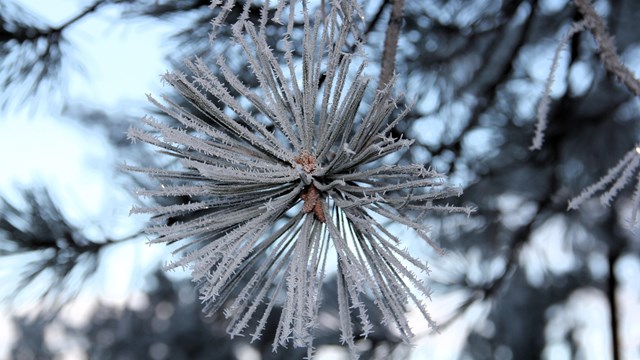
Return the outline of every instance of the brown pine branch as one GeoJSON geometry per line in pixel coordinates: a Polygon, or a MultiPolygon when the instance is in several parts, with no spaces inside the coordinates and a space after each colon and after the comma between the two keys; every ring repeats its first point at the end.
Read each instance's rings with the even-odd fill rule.
{"type": "Polygon", "coordinates": [[[402,22],[404,4],[404,0],[393,0],[393,5],[385,38],[383,54],[381,64],[381,71],[378,86],[378,90],[380,90],[387,86],[394,74],[395,70],[395,62],[398,40],[402,22]]]}
{"type": "Polygon", "coordinates": [[[630,92],[636,96],[640,96],[640,81],[630,69],[623,64],[617,53],[615,42],[613,38],[610,34],[604,21],[596,12],[591,1],[592,0],[575,0],[574,2],[579,11],[585,19],[587,27],[594,37],[596,42],[601,62],[609,72],[611,72],[630,92]]]}

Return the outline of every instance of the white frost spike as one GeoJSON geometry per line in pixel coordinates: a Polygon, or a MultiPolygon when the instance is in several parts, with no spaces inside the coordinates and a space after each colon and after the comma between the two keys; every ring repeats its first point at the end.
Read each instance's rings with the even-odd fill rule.
{"type": "Polygon", "coordinates": [[[537,113],[536,117],[537,121],[535,127],[535,133],[530,150],[540,150],[543,144],[545,131],[547,127],[549,108],[551,100],[550,97],[551,91],[555,78],[555,74],[557,70],[561,53],[563,49],[569,42],[574,35],[582,31],[586,28],[586,21],[573,23],[570,29],[566,32],[556,48],[552,62],[549,74],[546,80],[543,92],[537,108],[537,113]]]}
{"type": "MultiPolygon", "coordinates": [[[[609,184],[613,184],[600,196],[601,203],[608,206],[616,195],[624,188],[640,167],[640,146],[636,146],[635,148],[625,154],[626,155],[597,182],[586,188],[579,195],[568,202],[568,210],[576,209],[587,200],[593,197],[599,191],[604,191],[609,184]]],[[[640,197],[639,193],[640,187],[640,173],[639,173],[638,182],[633,197],[633,203],[637,205],[640,201],[640,197]]],[[[633,219],[635,222],[637,206],[634,206],[633,219]]]]}

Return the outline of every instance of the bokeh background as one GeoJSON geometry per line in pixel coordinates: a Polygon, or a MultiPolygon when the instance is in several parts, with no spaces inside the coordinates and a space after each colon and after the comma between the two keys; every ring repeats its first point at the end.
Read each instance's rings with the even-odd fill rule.
{"type": "MultiPolygon", "coordinates": [[[[464,195],[453,201],[478,206],[475,216],[431,216],[433,236],[448,252],[441,257],[408,236],[404,239],[411,252],[430,261],[433,295],[429,309],[442,328],[434,334],[412,309],[407,309],[417,335],[412,344],[402,344],[394,329],[379,325],[368,339],[357,339],[364,359],[640,359],[640,244],[637,226],[629,222],[631,185],[608,208],[595,199],[576,211],[567,211],[567,200],[598,179],[639,141],[640,100],[630,94],[600,65],[594,41],[588,32],[574,37],[563,52],[554,85],[545,146],[539,151],[530,151],[536,109],[558,41],[580,15],[568,0],[432,0],[406,1],[397,57],[397,91],[405,93],[414,110],[397,131],[417,141],[410,150],[388,162],[421,162],[448,174],[452,183],[465,187],[464,195]]],[[[158,267],[172,256],[163,246],[149,246],[143,231],[147,218],[127,214],[132,205],[145,200],[134,197],[131,191],[148,181],[117,170],[120,164],[162,164],[163,158],[148,147],[126,141],[126,130],[143,115],[157,112],[146,102],[145,93],[175,95],[159,81],[166,70],[180,69],[184,58],[197,55],[213,61],[228,49],[224,30],[212,44],[207,39],[213,12],[207,0],[0,0],[0,298],[0,359],[300,359],[307,353],[299,349],[272,350],[269,330],[262,340],[251,345],[244,338],[228,339],[223,317],[204,317],[188,272],[162,273],[158,267]]],[[[640,2],[629,0],[598,1],[594,3],[616,40],[619,54],[629,68],[640,75],[640,2]]],[[[392,1],[378,0],[365,2],[364,34],[369,62],[368,73],[376,80],[392,1]]],[[[340,346],[334,285],[324,286],[325,306],[316,342],[320,359],[348,358],[346,350],[340,346]]],[[[234,21],[244,2],[239,0],[228,21],[234,21]]]]}

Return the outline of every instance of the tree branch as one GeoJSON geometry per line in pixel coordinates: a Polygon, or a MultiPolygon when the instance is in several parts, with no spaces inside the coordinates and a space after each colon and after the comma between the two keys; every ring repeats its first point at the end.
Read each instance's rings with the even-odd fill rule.
{"type": "Polygon", "coordinates": [[[101,6],[107,3],[106,2],[105,0],[101,0],[96,2],[91,6],[87,8],[83,11],[63,24],[56,28],[56,30],[61,30],[69,26],[88,15],[94,12],[101,6]]]}
{"type": "Polygon", "coordinates": [[[395,60],[399,35],[402,24],[402,20],[404,4],[404,0],[393,0],[393,5],[389,22],[385,37],[383,55],[381,63],[381,71],[378,86],[378,90],[380,90],[387,86],[394,74],[395,68],[395,60]]]}
{"type": "Polygon", "coordinates": [[[617,261],[620,256],[620,252],[616,249],[611,248],[609,252],[608,257],[608,265],[609,275],[607,283],[607,295],[610,313],[610,320],[612,347],[612,360],[620,360],[620,353],[619,346],[620,342],[619,335],[619,327],[617,314],[618,312],[615,292],[616,292],[617,279],[616,277],[614,268],[617,261]]]}
{"type": "Polygon", "coordinates": [[[608,259],[608,272],[609,274],[606,285],[606,292],[608,301],[610,316],[611,339],[612,349],[612,360],[621,360],[620,348],[621,344],[620,333],[620,326],[618,316],[619,311],[616,297],[616,293],[618,281],[616,275],[615,266],[627,247],[626,241],[617,233],[615,217],[609,217],[607,224],[607,229],[612,235],[608,245],[609,248],[607,257],[608,259]]]}
{"type": "Polygon", "coordinates": [[[587,26],[595,39],[600,57],[601,62],[609,72],[610,72],[632,93],[636,96],[640,96],[640,81],[636,78],[634,73],[627,67],[623,64],[617,53],[616,46],[613,38],[609,33],[606,25],[602,18],[597,14],[590,0],[575,0],[574,2],[579,11],[583,16],[587,26]]]}

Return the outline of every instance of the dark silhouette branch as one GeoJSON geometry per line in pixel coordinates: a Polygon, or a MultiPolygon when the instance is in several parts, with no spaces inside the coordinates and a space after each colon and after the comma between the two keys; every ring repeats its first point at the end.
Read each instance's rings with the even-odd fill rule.
{"type": "Polygon", "coordinates": [[[620,343],[619,326],[618,315],[617,317],[618,310],[616,298],[616,294],[617,280],[615,272],[615,265],[621,254],[619,249],[609,249],[608,260],[608,265],[609,275],[607,283],[607,293],[610,315],[610,322],[613,360],[620,360],[620,351],[619,347],[620,343]]]}
{"type": "Polygon", "coordinates": [[[621,360],[621,355],[620,350],[622,342],[620,336],[620,324],[618,316],[619,311],[616,293],[618,282],[616,274],[615,267],[618,261],[623,254],[627,246],[625,239],[619,235],[616,226],[616,218],[611,216],[607,220],[607,226],[608,230],[612,236],[608,245],[609,248],[607,256],[608,264],[608,277],[606,283],[606,293],[609,307],[611,335],[612,355],[612,360],[621,360]]]}
{"type": "Polygon", "coordinates": [[[92,5],[66,22],[52,30],[62,31],[76,22],[82,19],[86,16],[98,10],[98,8],[107,3],[107,0],[101,0],[96,2],[92,5]]]}
{"type": "MultiPolygon", "coordinates": [[[[537,0],[533,0],[531,6],[532,10],[522,26],[517,39],[508,53],[504,58],[509,60],[504,62],[502,68],[490,82],[474,92],[477,94],[487,94],[484,101],[479,101],[473,109],[472,115],[462,129],[458,132],[458,136],[447,144],[441,144],[436,148],[428,147],[432,156],[435,157],[442,155],[445,151],[452,151],[455,153],[460,153],[463,137],[472,129],[477,126],[482,115],[494,105],[496,99],[501,85],[507,82],[514,71],[517,57],[521,50],[526,45],[526,40],[531,28],[537,6],[537,0]]],[[[504,35],[509,31],[508,22],[500,29],[504,35]]],[[[504,37],[497,36],[495,45],[498,46],[497,42],[504,37]]],[[[466,92],[468,87],[464,87],[460,92],[462,94],[466,92]]],[[[493,46],[488,48],[493,49],[493,46]]]]}

